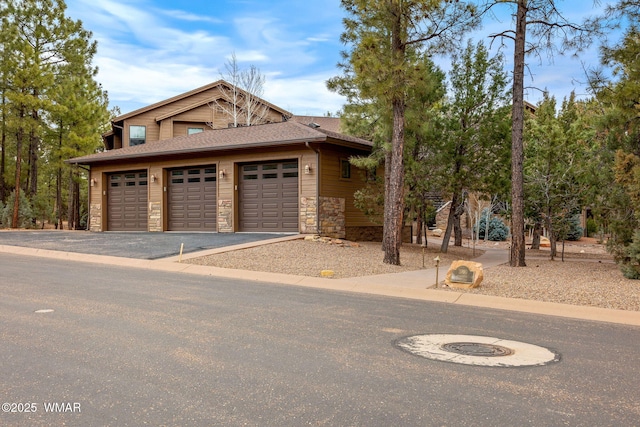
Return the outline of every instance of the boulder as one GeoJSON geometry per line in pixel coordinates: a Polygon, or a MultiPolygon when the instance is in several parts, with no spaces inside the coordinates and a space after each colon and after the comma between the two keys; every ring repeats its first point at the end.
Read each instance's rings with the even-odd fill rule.
{"type": "Polygon", "coordinates": [[[441,237],[443,233],[443,230],[438,228],[432,230],[432,235],[436,237],[441,237]]]}
{"type": "Polygon", "coordinates": [[[544,247],[547,248],[551,246],[550,240],[546,237],[542,236],[540,238],[540,247],[544,247]]]}
{"type": "Polygon", "coordinates": [[[452,263],[447,273],[445,280],[446,285],[453,288],[466,288],[466,289],[478,287],[483,279],[483,267],[481,263],[471,261],[457,260],[452,263]]]}

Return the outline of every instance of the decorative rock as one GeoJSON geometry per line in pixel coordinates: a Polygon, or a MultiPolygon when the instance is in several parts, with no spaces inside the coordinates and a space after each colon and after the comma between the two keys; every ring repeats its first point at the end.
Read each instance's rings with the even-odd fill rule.
{"type": "Polygon", "coordinates": [[[330,270],[322,270],[320,273],[321,277],[325,277],[330,278],[334,276],[334,271],[330,270]]]}
{"type": "Polygon", "coordinates": [[[458,260],[452,263],[446,275],[445,284],[453,288],[462,288],[466,289],[478,287],[483,279],[483,267],[481,263],[474,262],[470,261],[458,260]]]}
{"type": "Polygon", "coordinates": [[[443,233],[443,230],[438,228],[432,230],[432,235],[436,237],[441,237],[443,233]]]}
{"type": "Polygon", "coordinates": [[[551,246],[550,241],[547,237],[541,236],[540,239],[540,247],[549,247],[551,246]]]}
{"type": "Polygon", "coordinates": [[[308,235],[304,237],[305,242],[306,241],[314,241],[318,240],[319,236],[315,235],[308,235]]]}

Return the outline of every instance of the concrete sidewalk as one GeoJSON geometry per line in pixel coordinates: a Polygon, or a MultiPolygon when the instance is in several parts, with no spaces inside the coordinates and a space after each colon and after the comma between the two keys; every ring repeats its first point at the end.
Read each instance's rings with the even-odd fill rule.
{"type": "MultiPolygon", "coordinates": [[[[398,273],[354,278],[335,279],[238,270],[181,263],[177,262],[176,257],[170,259],[152,260],[125,258],[110,256],[75,253],[4,245],[0,245],[0,253],[50,258],[72,262],[83,262],[200,275],[306,287],[404,298],[530,313],[629,325],[640,326],[640,312],[608,309],[481,295],[453,291],[434,289],[436,268],[398,273]]],[[[499,249],[486,249],[485,254],[473,260],[483,264],[484,270],[508,262],[508,251],[499,249]]],[[[440,265],[440,282],[444,279],[449,265],[440,265]]],[[[293,236],[287,236],[281,239],[264,240],[262,244],[297,238],[293,236]]],[[[206,253],[189,254],[189,256],[200,256],[206,253]]]]}

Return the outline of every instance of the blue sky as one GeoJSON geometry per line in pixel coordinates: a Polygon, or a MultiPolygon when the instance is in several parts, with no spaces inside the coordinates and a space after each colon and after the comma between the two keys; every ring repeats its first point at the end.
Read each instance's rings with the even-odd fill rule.
{"type": "MultiPolygon", "coordinates": [[[[206,0],[180,1],[158,0],[67,0],[67,15],[74,19],[80,19],[98,43],[98,52],[93,62],[99,69],[98,80],[108,92],[111,106],[117,106],[125,113],[218,80],[230,55],[235,52],[240,68],[256,65],[266,77],[264,98],[297,115],[322,115],[328,111],[334,113],[341,109],[344,99],[326,89],[326,80],[341,73],[336,66],[344,46],[339,42],[344,14],[338,0],[206,0]]],[[[559,56],[550,63],[547,59],[530,61],[533,78],[525,84],[547,89],[560,100],[574,89],[579,95],[587,93],[580,83],[585,81],[583,66],[595,66],[599,63],[595,46],[577,58],[559,56]]],[[[568,16],[577,20],[592,11],[590,0],[565,0],[558,5],[568,16]]],[[[473,35],[476,40],[487,36],[493,26],[506,24],[486,21],[484,28],[473,35]]],[[[541,97],[541,93],[529,89],[527,99],[535,104],[541,97]]],[[[436,62],[446,70],[449,65],[449,58],[437,58],[436,62]]],[[[509,62],[505,68],[510,72],[512,67],[509,62]]]]}

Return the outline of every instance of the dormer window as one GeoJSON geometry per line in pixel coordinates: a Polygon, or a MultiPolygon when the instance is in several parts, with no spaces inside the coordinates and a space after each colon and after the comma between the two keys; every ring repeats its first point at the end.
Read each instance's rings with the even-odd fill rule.
{"type": "Polygon", "coordinates": [[[133,146],[145,144],[146,140],[146,126],[132,125],[129,128],[129,146],[133,146]]]}

